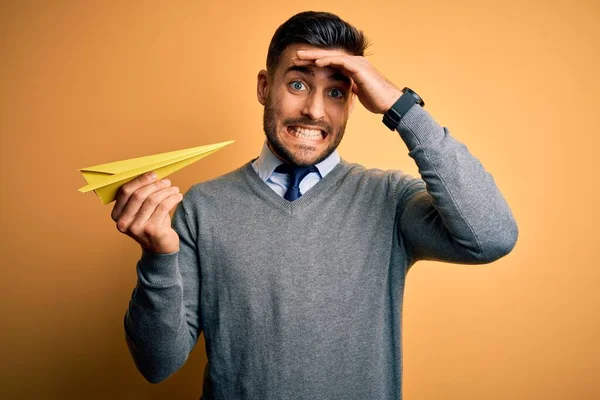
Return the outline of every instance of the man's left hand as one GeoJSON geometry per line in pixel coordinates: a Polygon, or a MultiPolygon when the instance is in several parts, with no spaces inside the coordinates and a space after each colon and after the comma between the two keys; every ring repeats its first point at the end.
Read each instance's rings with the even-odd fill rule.
{"type": "Polygon", "coordinates": [[[305,65],[309,62],[313,62],[317,67],[329,67],[340,69],[343,74],[351,78],[352,82],[352,90],[358,97],[360,101],[366,109],[374,113],[384,114],[398,99],[402,95],[402,91],[387,79],[367,61],[365,57],[351,55],[337,51],[324,49],[320,50],[297,51],[297,56],[299,60],[298,65],[305,65]]]}

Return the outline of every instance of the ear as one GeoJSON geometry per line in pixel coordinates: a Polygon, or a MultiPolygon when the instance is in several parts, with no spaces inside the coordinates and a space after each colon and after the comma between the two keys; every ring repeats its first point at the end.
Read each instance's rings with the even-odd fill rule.
{"type": "Polygon", "coordinates": [[[266,100],[268,95],[269,89],[269,82],[268,75],[267,71],[263,69],[258,73],[257,78],[257,96],[258,100],[263,106],[266,105],[266,100]]]}
{"type": "Polygon", "coordinates": [[[354,107],[355,101],[358,96],[356,92],[357,92],[357,89],[356,84],[351,78],[351,81],[350,96],[348,100],[349,104],[348,117],[350,116],[354,107]]]}
{"type": "Polygon", "coordinates": [[[351,115],[354,107],[355,100],[357,96],[356,94],[352,92],[350,95],[349,102],[349,106],[348,117],[351,115]]]}

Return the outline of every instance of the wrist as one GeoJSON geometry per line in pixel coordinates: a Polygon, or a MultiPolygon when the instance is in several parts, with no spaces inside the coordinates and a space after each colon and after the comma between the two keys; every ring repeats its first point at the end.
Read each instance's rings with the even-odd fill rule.
{"type": "Polygon", "coordinates": [[[137,274],[139,278],[141,278],[143,284],[147,286],[160,287],[170,286],[179,281],[178,272],[178,253],[170,253],[166,254],[156,253],[150,251],[142,248],[142,254],[140,259],[137,264],[137,274]]]}
{"type": "Polygon", "coordinates": [[[142,251],[146,251],[148,253],[158,255],[170,255],[178,252],[179,250],[179,244],[178,242],[174,244],[164,245],[159,247],[153,246],[146,247],[142,245],[142,251]]]}
{"type": "Polygon", "coordinates": [[[403,93],[402,91],[396,88],[393,92],[392,91],[388,97],[388,100],[384,103],[384,107],[382,111],[380,111],[380,114],[385,114],[398,100],[402,95],[403,93]]]}
{"type": "Polygon", "coordinates": [[[402,90],[402,94],[383,115],[383,123],[392,131],[396,130],[401,120],[413,106],[418,105],[423,107],[424,103],[420,96],[411,89],[406,87],[402,90]]]}

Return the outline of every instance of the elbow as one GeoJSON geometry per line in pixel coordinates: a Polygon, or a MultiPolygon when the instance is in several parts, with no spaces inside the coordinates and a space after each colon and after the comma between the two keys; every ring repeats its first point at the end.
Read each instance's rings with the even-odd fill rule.
{"type": "Polygon", "coordinates": [[[500,254],[499,258],[504,256],[510,253],[514,248],[517,242],[519,234],[519,230],[516,222],[514,218],[510,218],[509,222],[505,228],[499,236],[497,242],[498,243],[496,251],[500,254]]]}
{"type": "Polygon", "coordinates": [[[183,361],[172,355],[158,354],[153,354],[150,349],[140,349],[129,335],[125,328],[125,339],[126,343],[135,365],[140,374],[150,383],[157,384],[168,378],[176,372],[185,361],[186,357],[183,361]]]}
{"type": "Polygon", "coordinates": [[[127,338],[126,341],[133,360],[136,367],[140,374],[150,383],[157,384],[165,380],[175,373],[178,370],[181,363],[176,360],[168,359],[160,360],[156,358],[148,357],[138,351],[134,344],[127,338]]]}
{"type": "Polygon", "coordinates": [[[171,375],[162,375],[151,371],[139,365],[136,360],[136,366],[138,370],[144,379],[148,382],[153,384],[157,384],[161,382],[170,376],[171,375]]]}
{"type": "Polygon", "coordinates": [[[171,376],[171,374],[165,375],[141,372],[143,371],[138,367],[138,369],[143,377],[150,383],[155,384],[157,384],[161,382],[170,376],[171,376]]]}
{"type": "Polygon", "coordinates": [[[510,219],[510,223],[506,224],[503,229],[497,231],[495,235],[490,235],[481,245],[482,250],[478,258],[483,263],[489,263],[497,260],[509,254],[514,248],[517,242],[519,233],[518,227],[514,219],[510,219]]]}

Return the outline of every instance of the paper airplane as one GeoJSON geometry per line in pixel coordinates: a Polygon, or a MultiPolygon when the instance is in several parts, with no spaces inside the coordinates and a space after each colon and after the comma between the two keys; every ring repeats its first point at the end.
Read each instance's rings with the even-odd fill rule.
{"type": "Polygon", "coordinates": [[[234,142],[228,141],[219,143],[207,145],[170,152],[135,158],[78,169],[89,184],[78,189],[81,192],[95,191],[98,196],[105,205],[115,200],[116,193],[122,185],[149,171],[155,171],[160,179],[209,155],[234,142]]]}

